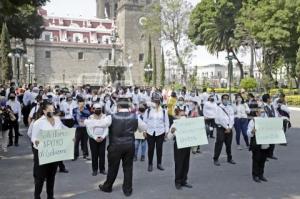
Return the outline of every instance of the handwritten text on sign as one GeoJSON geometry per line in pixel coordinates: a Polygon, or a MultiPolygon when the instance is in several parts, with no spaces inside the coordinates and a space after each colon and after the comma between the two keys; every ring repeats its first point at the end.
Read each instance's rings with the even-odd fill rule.
{"type": "Polygon", "coordinates": [[[176,138],[177,146],[180,150],[180,148],[194,147],[192,146],[204,145],[208,144],[208,142],[205,127],[204,118],[202,117],[199,117],[195,118],[189,118],[179,119],[174,121],[174,126],[176,129],[176,138]]]}
{"type": "Polygon", "coordinates": [[[256,139],[257,144],[279,144],[286,143],[286,138],[283,129],[283,122],[282,118],[255,118],[256,139]]]}
{"type": "Polygon", "coordinates": [[[39,164],[41,165],[54,162],[65,160],[73,159],[74,157],[74,144],[73,140],[75,133],[75,129],[61,129],[59,130],[52,130],[42,131],[39,135],[38,139],[40,143],[39,143],[38,147],[39,155],[39,164]]]}

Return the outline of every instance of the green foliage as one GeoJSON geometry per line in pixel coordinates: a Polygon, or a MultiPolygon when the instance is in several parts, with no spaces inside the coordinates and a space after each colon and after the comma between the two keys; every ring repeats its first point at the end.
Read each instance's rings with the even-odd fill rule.
{"type": "MultiPolygon", "coordinates": [[[[215,92],[218,93],[229,93],[229,89],[225,88],[214,88],[215,92]]],[[[233,88],[231,90],[232,93],[236,93],[239,92],[239,89],[233,88]]],[[[207,91],[210,92],[212,91],[212,88],[208,88],[207,91]]]]}
{"type": "Polygon", "coordinates": [[[154,46],[154,49],[153,54],[154,52],[153,57],[153,86],[156,87],[157,85],[157,66],[156,53],[156,49],[154,46]]]}
{"type": "Polygon", "coordinates": [[[300,95],[294,95],[292,96],[286,96],[285,98],[287,102],[288,105],[300,106],[300,95]]]}
{"type": "Polygon", "coordinates": [[[245,79],[241,80],[240,85],[240,87],[246,89],[244,90],[249,90],[253,89],[257,87],[257,83],[256,79],[249,77],[247,78],[243,78],[245,79]]]}
{"type": "Polygon", "coordinates": [[[161,69],[160,67],[161,71],[160,75],[161,73],[161,79],[160,77],[161,81],[161,86],[164,87],[165,85],[165,62],[164,53],[164,49],[162,49],[161,60],[161,69]]]}
{"type": "Polygon", "coordinates": [[[10,58],[8,56],[11,50],[10,46],[10,42],[8,30],[6,25],[5,22],[2,26],[1,36],[0,41],[0,71],[1,76],[0,78],[1,82],[6,81],[8,81],[12,79],[12,67],[10,58]]]}
{"type": "Polygon", "coordinates": [[[39,7],[45,5],[48,0],[1,0],[0,5],[0,16],[8,16],[13,15],[19,12],[20,11],[19,8],[25,5],[29,5],[33,7],[39,7]]]}

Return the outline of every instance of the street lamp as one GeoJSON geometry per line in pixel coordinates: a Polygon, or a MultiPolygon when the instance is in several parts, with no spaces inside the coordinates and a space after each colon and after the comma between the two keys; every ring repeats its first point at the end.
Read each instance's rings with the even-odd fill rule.
{"type": "Polygon", "coordinates": [[[20,61],[21,57],[26,57],[25,51],[19,43],[21,41],[17,40],[16,41],[16,47],[12,49],[12,50],[8,55],[8,56],[16,61],[17,69],[17,78],[16,76],[17,81],[17,85],[19,86],[20,78],[20,61]]]}
{"type": "Polygon", "coordinates": [[[231,96],[232,92],[231,88],[232,90],[232,79],[233,73],[232,75],[233,71],[233,65],[232,61],[234,58],[233,53],[231,52],[229,52],[227,57],[225,58],[229,61],[228,66],[228,70],[229,86],[229,92],[230,102],[232,102],[232,98],[231,96]]]}
{"type": "Polygon", "coordinates": [[[31,83],[32,83],[31,70],[31,69],[34,65],[32,61],[29,59],[27,60],[27,64],[25,64],[25,66],[28,70],[28,84],[31,83]]]}

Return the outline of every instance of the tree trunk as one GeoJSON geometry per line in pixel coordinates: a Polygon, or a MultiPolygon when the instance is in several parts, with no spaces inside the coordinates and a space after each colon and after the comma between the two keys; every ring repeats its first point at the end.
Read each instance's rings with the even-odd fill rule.
{"type": "Polygon", "coordinates": [[[178,46],[178,45],[174,40],[173,43],[175,51],[179,66],[181,67],[183,73],[183,77],[184,85],[186,85],[187,81],[187,74],[185,66],[179,53],[178,46]]]}
{"type": "Polygon", "coordinates": [[[251,45],[250,49],[251,47],[251,57],[250,64],[249,73],[250,77],[254,78],[254,52],[255,54],[254,50],[254,46],[252,41],[251,45]]]}
{"type": "Polygon", "coordinates": [[[244,74],[243,65],[237,57],[236,53],[232,50],[231,49],[232,54],[233,52],[234,60],[235,58],[238,63],[238,65],[240,72],[240,81],[244,78],[244,74]]]}

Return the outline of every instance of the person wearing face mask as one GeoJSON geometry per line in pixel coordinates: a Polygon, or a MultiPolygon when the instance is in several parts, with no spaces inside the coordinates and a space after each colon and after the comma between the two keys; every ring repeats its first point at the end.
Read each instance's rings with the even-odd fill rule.
{"type": "Polygon", "coordinates": [[[204,102],[203,111],[203,113],[205,121],[207,136],[213,139],[214,138],[215,138],[213,134],[216,124],[215,126],[215,119],[216,115],[217,105],[214,100],[214,98],[213,96],[209,96],[207,101],[204,102]]]}
{"type": "Polygon", "coordinates": [[[14,142],[15,146],[19,146],[18,142],[19,140],[19,123],[21,120],[21,107],[20,103],[16,100],[16,96],[15,93],[11,93],[9,96],[9,100],[6,102],[6,106],[10,107],[14,114],[16,118],[16,120],[12,122],[10,127],[9,134],[9,142],[8,147],[13,145],[13,130],[14,132],[14,142]]]}
{"type": "Polygon", "coordinates": [[[107,101],[105,101],[105,114],[108,114],[106,115],[116,113],[117,109],[116,101],[118,97],[117,93],[112,93],[111,97],[107,100],[106,98],[107,101]]]}
{"type": "Polygon", "coordinates": [[[85,124],[84,123],[85,120],[90,116],[90,112],[85,105],[84,100],[83,98],[78,98],[78,107],[74,109],[73,110],[73,117],[75,124],[76,129],[75,134],[75,140],[74,159],[72,160],[76,161],[78,159],[79,155],[79,144],[81,141],[81,147],[83,154],[83,158],[85,159],[89,159],[88,156],[89,155],[88,150],[88,136],[85,124]]]}
{"type": "Polygon", "coordinates": [[[240,144],[240,136],[242,132],[242,134],[247,148],[249,147],[249,143],[247,133],[248,119],[248,115],[250,112],[250,110],[247,104],[248,103],[245,103],[243,98],[241,94],[237,94],[236,97],[236,101],[233,107],[234,111],[235,118],[234,125],[235,130],[236,134],[236,138],[237,148],[238,150],[242,150],[243,148],[240,144]]]}
{"type": "Polygon", "coordinates": [[[32,120],[36,120],[36,118],[34,118],[35,113],[37,113],[39,109],[40,105],[43,101],[42,97],[41,95],[37,95],[35,99],[35,101],[32,105],[32,107],[29,114],[28,119],[29,126],[31,124],[32,120]]]}
{"type": "Polygon", "coordinates": [[[66,101],[64,101],[61,103],[60,110],[61,111],[63,116],[62,119],[63,124],[68,127],[71,128],[74,126],[74,122],[73,115],[72,115],[74,107],[73,104],[73,100],[71,95],[67,95],[66,97],[66,101]]]}
{"type": "Polygon", "coordinates": [[[10,126],[15,117],[12,111],[9,107],[6,106],[6,101],[4,96],[0,96],[0,150],[2,149],[5,153],[7,152],[8,136],[10,126]]]}
{"type": "Polygon", "coordinates": [[[92,176],[96,176],[99,168],[99,170],[101,174],[106,175],[105,168],[105,157],[106,141],[106,137],[108,134],[108,128],[97,128],[95,127],[95,123],[97,120],[101,120],[105,119],[106,115],[102,114],[103,104],[98,103],[93,105],[94,111],[94,113],[86,120],[84,122],[87,128],[87,131],[89,136],[89,140],[90,148],[92,159],[92,176]]]}
{"type": "Polygon", "coordinates": [[[233,109],[229,103],[229,95],[227,94],[223,94],[221,98],[222,102],[217,108],[216,111],[216,116],[215,121],[217,128],[217,135],[215,145],[213,161],[214,159],[214,165],[216,166],[220,166],[219,159],[219,157],[221,153],[223,145],[225,142],[227,157],[227,162],[231,164],[237,164],[233,161],[231,151],[232,138],[233,136],[232,129],[234,125],[234,113],[233,109]]]}
{"type": "Polygon", "coordinates": [[[214,88],[211,89],[211,94],[210,94],[214,99],[214,101],[218,104],[216,105],[220,105],[221,101],[220,103],[220,96],[216,93],[214,88]]]}
{"type": "Polygon", "coordinates": [[[41,104],[38,112],[39,118],[33,123],[32,130],[31,142],[33,143],[34,163],[33,172],[35,186],[34,193],[34,199],[41,199],[40,195],[41,195],[43,188],[44,181],[46,182],[47,194],[47,199],[54,199],[54,191],[55,177],[58,165],[58,162],[55,162],[42,165],[39,165],[38,148],[37,148],[40,142],[38,141],[39,134],[43,133],[46,130],[56,130],[64,128],[64,127],[59,117],[54,116],[54,105],[46,101],[41,104]]]}
{"type": "Polygon", "coordinates": [[[147,133],[145,133],[145,136],[147,140],[148,144],[148,171],[151,172],[153,171],[153,157],[155,148],[156,146],[157,164],[157,168],[160,170],[165,170],[162,166],[162,160],[163,144],[166,134],[169,130],[169,122],[168,115],[166,110],[161,108],[160,104],[161,102],[161,96],[159,93],[155,92],[152,96],[152,101],[155,105],[155,107],[152,107],[145,112],[144,121],[147,125],[147,133]]]}

